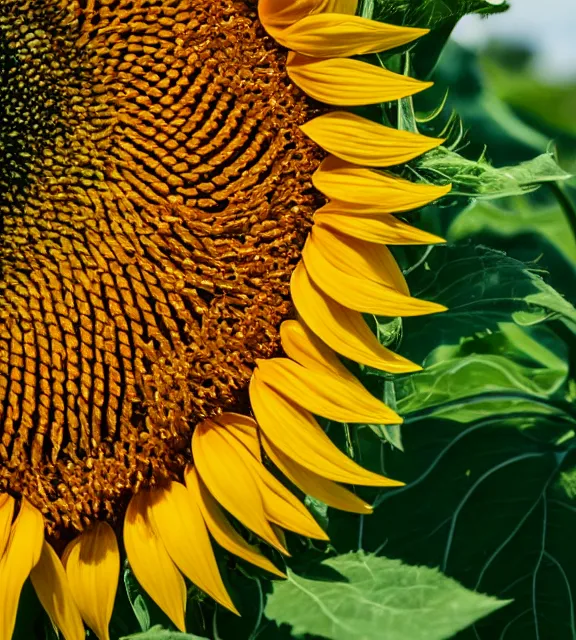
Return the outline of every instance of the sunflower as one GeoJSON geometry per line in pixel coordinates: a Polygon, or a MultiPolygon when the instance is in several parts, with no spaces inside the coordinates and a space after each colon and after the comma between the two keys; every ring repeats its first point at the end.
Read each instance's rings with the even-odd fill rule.
{"type": "Polygon", "coordinates": [[[41,603],[66,640],[84,638],[84,623],[102,640],[106,640],[120,572],[121,544],[137,580],[180,630],[185,628],[186,577],[221,605],[237,613],[214,557],[214,544],[277,577],[285,575],[262,550],[266,545],[288,556],[284,529],[320,541],[328,538],[294,492],[295,488],[337,509],[368,515],[372,507],[343,485],[397,486],[401,483],[361,468],[330,441],[315,416],[339,422],[397,424],[401,417],[364,389],[339,357],[391,373],[413,372],[420,367],[380,345],[362,315],[411,316],[443,311],[440,305],[411,297],[402,273],[386,245],[442,242],[392,215],[418,208],[446,194],[451,187],[412,183],[384,171],[438,146],[443,141],[377,124],[346,108],[398,100],[430,86],[355,58],[409,44],[427,31],[388,25],[355,16],[358,0],[259,0],[130,0],[3,0],[0,10],[0,218],[0,640],[12,637],[22,586],[29,576],[41,603]]]}

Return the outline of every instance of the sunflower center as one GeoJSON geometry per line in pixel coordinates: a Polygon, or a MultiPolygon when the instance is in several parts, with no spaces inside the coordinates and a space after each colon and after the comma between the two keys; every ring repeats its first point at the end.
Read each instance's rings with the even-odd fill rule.
{"type": "Polygon", "coordinates": [[[290,83],[284,71],[285,54],[261,30],[253,1],[224,0],[3,0],[0,10],[0,490],[28,497],[45,515],[51,534],[70,525],[80,530],[96,518],[113,518],[135,487],[179,474],[187,459],[191,432],[196,421],[241,402],[255,358],[269,358],[279,348],[278,325],[290,313],[289,278],[298,261],[317,199],[309,180],[321,157],[297,127],[312,116],[314,108],[290,83]]]}

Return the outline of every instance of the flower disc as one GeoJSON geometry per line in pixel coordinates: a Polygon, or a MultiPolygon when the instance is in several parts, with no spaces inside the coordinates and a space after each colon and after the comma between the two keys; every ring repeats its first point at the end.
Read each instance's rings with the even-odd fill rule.
{"type": "Polygon", "coordinates": [[[3,0],[0,9],[0,213],[2,222],[0,252],[0,491],[26,496],[43,514],[52,535],[69,525],[79,529],[100,518],[114,520],[136,486],[180,476],[188,459],[193,424],[235,405],[247,387],[256,358],[269,358],[279,350],[279,323],[290,314],[289,283],[321,196],[311,188],[311,176],[324,155],[298,127],[321,112],[290,82],[285,69],[286,52],[261,29],[253,2],[228,0],[3,0]]]}

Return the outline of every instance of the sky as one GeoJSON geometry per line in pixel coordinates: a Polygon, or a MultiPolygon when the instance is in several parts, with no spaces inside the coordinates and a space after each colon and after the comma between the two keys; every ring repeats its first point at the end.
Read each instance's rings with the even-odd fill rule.
{"type": "Polygon", "coordinates": [[[476,46],[494,38],[520,41],[524,43],[529,42],[538,52],[538,71],[544,76],[559,78],[576,77],[576,0],[509,0],[511,8],[508,12],[491,16],[487,19],[469,15],[460,22],[453,36],[463,45],[476,46]]]}

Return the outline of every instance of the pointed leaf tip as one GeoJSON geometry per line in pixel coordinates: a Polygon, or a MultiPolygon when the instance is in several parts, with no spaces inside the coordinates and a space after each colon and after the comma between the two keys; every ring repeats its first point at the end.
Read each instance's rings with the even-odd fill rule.
{"type": "Polygon", "coordinates": [[[505,606],[507,602],[468,590],[454,580],[443,575],[436,569],[420,566],[407,566],[399,561],[358,552],[339,556],[324,561],[319,565],[342,575],[342,581],[322,581],[290,572],[288,581],[275,584],[273,593],[268,598],[265,615],[278,624],[290,624],[294,636],[328,637],[334,640],[348,640],[352,637],[394,640],[442,640],[453,637],[460,631],[487,615],[505,606]]]}

